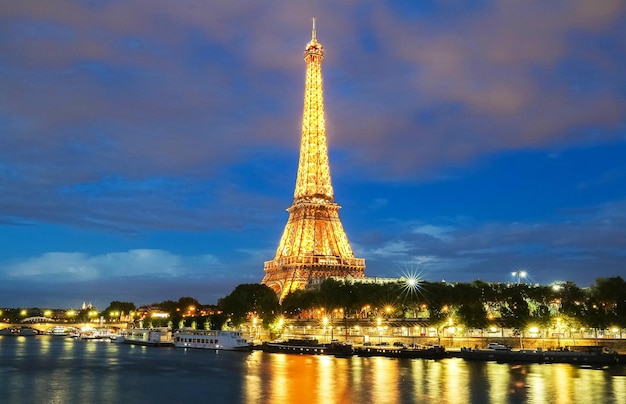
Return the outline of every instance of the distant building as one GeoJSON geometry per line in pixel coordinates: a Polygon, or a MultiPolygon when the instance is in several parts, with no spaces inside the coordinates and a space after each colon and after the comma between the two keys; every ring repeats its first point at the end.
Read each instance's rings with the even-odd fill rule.
{"type": "Polygon", "coordinates": [[[379,285],[390,284],[403,283],[407,282],[407,278],[403,277],[396,278],[376,277],[362,277],[357,278],[350,276],[343,277],[339,276],[331,276],[324,278],[312,278],[307,285],[306,288],[315,290],[320,288],[321,284],[328,279],[331,279],[340,282],[344,282],[347,284],[375,284],[379,285]]]}

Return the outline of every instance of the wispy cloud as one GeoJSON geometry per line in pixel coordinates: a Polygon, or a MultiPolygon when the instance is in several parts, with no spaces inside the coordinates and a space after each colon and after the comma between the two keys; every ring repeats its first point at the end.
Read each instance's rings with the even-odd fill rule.
{"type": "Polygon", "coordinates": [[[147,276],[180,278],[189,276],[196,277],[210,271],[215,274],[216,270],[223,270],[223,266],[216,257],[210,255],[200,256],[178,256],[167,251],[148,249],[140,249],[124,252],[114,252],[90,256],[84,253],[74,252],[51,252],[40,256],[9,264],[0,269],[3,278],[10,280],[21,280],[28,281],[35,280],[53,283],[96,281],[108,278],[143,277],[147,276]]]}

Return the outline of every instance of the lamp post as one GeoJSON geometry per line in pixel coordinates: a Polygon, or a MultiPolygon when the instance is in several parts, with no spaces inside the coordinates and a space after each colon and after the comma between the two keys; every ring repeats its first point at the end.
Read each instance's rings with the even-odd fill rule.
{"type": "Polygon", "coordinates": [[[527,272],[525,271],[516,271],[512,272],[512,275],[517,277],[517,284],[519,285],[521,282],[521,278],[526,278],[527,274],[527,272]]]}

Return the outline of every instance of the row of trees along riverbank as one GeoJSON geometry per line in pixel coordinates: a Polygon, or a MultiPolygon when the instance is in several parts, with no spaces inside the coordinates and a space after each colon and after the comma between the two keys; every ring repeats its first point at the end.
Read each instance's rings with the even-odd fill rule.
{"type": "Polygon", "coordinates": [[[236,326],[255,317],[263,321],[264,326],[270,325],[280,317],[291,318],[421,318],[428,319],[429,326],[439,328],[452,322],[468,329],[484,329],[496,324],[501,327],[524,330],[529,327],[550,328],[557,323],[563,330],[584,328],[602,330],[615,327],[622,329],[626,328],[626,281],[619,277],[600,278],[589,288],[581,288],[572,282],[567,282],[546,286],[526,284],[508,284],[477,281],[470,283],[420,282],[412,284],[406,281],[384,284],[367,284],[343,282],[329,279],[322,283],[318,290],[299,290],[288,295],[279,306],[272,290],[261,285],[251,284],[240,285],[229,295],[219,301],[218,305],[228,317],[232,326],[236,326]]]}
{"type": "Polygon", "coordinates": [[[329,279],[323,282],[318,289],[296,291],[288,295],[280,305],[273,290],[261,284],[243,284],[236,287],[230,294],[219,300],[217,305],[202,305],[192,297],[183,297],[176,301],[166,301],[136,308],[134,303],[114,301],[103,312],[91,307],[78,311],[72,316],[67,316],[71,311],[30,309],[26,315],[24,309],[4,309],[2,313],[3,321],[11,322],[14,316],[16,322],[37,311],[52,312],[51,318],[68,322],[91,320],[103,317],[107,320],[136,322],[142,320],[144,326],[191,326],[218,329],[226,325],[235,328],[246,322],[256,321],[263,328],[270,327],[282,319],[319,319],[352,318],[356,319],[413,318],[424,319],[430,327],[439,329],[451,323],[469,329],[485,329],[495,326],[525,331],[531,326],[543,329],[554,328],[556,323],[562,330],[587,329],[604,330],[612,328],[626,329],[626,281],[618,277],[600,278],[590,287],[582,288],[570,281],[548,286],[525,284],[488,283],[479,280],[469,283],[457,283],[402,280],[396,283],[378,284],[351,283],[329,279]],[[155,311],[166,315],[159,317],[151,316],[155,311]]]}

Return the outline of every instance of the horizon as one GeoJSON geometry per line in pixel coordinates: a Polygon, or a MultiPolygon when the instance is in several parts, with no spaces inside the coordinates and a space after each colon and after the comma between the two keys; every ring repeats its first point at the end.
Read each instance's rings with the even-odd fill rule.
{"type": "Polygon", "coordinates": [[[305,70],[302,55],[311,35],[311,17],[316,17],[317,40],[324,46],[323,78],[330,171],[341,220],[355,255],[366,259],[365,276],[394,277],[419,272],[425,280],[513,282],[512,272],[527,271],[528,282],[544,284],[568,280],[583,288],[600,278],[626,274],[626,150],[626,3],[616,0],[590,5],[584,0],[555,4],[534,0],[519,4],[495,2],[359,4],[323,1],[298,5],[290,2],[179,5],[160,0],[100,4],[77,0],[61,5],[27,1],[5,4],[0,34],[0,162],[0,307],[15,301],[18,307],[56,307],[57,302],[93,302],[96,307],[115,301],[162,301],[191,296],[206,304],[214,304],[240,284],[261,282],[264,262],[272,260],[289,214],[285,210],[292,200],[298,164],[305,70]]]}

